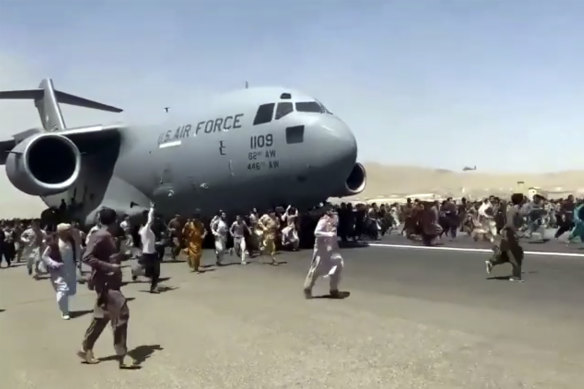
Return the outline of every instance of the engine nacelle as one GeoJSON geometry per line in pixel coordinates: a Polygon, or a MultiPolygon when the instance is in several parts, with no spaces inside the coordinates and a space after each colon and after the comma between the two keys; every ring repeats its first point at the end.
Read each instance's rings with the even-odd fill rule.
{"type": "Polygon", "coordinates": [[[65,191],[74,184],[78,177],[81,169],[81,156],[78,148],[69,138],[56,134],[44,133],[26,138],[15,146],[8,156],[5,164],[7,176],[12,184],[21,191],[30,195],[45,196],[59,193],[65,191]]]}
{"type": "Polygon", "coordinates": [[[345,182],[344,187],[340,193],[335,194],[336,197],[341,197],[355,195],[360,193],[364,190],[366,186],[366,182],[367,178],[366,171],[363,165],[356,162],[351,172],[345,182]]]}

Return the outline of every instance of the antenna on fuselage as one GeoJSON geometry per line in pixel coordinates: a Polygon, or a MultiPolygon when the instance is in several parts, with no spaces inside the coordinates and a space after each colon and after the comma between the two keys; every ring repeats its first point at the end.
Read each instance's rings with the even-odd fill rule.
{"type": "Polygon", "coordinates": [[[248,89],[249,86],[248,81],[245,81],[245,89],[248,89]]]}

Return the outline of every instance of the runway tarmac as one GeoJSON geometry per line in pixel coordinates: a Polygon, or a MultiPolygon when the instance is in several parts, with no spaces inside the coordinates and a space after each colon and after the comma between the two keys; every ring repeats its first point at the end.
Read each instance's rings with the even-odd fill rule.
{"type": "MultiPolygon", "coordinates": [[[[486,253],[397,247],[367,247],[342,250],[346,266],[341,288],[352,294],[342,301],[323,298],[303,300],[301,287],[310,259],[310,251],[279,254],[281,265],[211,266],[206,274],[190,274],[185,263],[163,263],[162,273],[167,291],[156,296],[146,293],[147,283],[131,283],[124,287],[125,295],[132,297],[129,346],[143,363],[140,371],[119,371],[112,360],[93,366],[82,365],[75,355],[90,317],[87,311],[70,321],[61,321],[50,282],[29,280],[23,267],[0,271],[0,323],[0,343],[3,349],[0,370],[3,386],[10,388],[60,388],[87,385],[93,388],[445,388],[581,388],[584,341],[581,335],[584,311],[579,303],[584,289],[584,258],[527,254],[522,284],[495,278],[510,274],[508,265],[496,269],[490,278],[484,272],[486,253]]],[[[71,308],[86,311],[92,307],[94,294],[81,285],[73,300],[71,308]]],[[[113,354],[111,332],[105,332],[95,348],[96,356],[103,357],[113,354]]],[[[580,247],[550,242],[543,245],[525,245],[526,250],[544,249],[578,253],[580,247]]],[[[319,280],[314,295],[327,294],[327,280],[319,280]]],[[[379,242],[383,244],[410,244],[400,237],[391,237],[379,242]]],[[[444,246],[478,246],[464,242],[446,242],[444,246]]],[[[214,263],[212,252],[205,252],[205,263],[214,263]]]]}

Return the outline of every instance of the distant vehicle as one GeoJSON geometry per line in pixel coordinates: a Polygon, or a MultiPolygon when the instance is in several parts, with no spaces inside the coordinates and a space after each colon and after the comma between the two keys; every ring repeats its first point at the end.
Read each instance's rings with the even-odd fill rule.
{"type": "Polygon", "coordinates": [[[477,170],[476,164],[474,167],[465,166],[462,170],[465,171],[473,171],[477,170]]]}
{"type": "Polygon", "coordinates": [[[331,197],[342,197],[362,193],[366,184],[366,170],[357,160],[357,144],[352,131],[340,118],[330,112],[316,99],[300,92],[280,87],[246,88],[223,95],[196,108],[196,112],[171,124],[145,126],[114,124],[67,128],[59,107],[61,103],[120,113],[121,109],[55,90],[51,79],[44,79],[36,90],[0,91],[0,99],[33,99],[44,127],[18,133],[8,140],[0,141],[0,164],[5,164],[8,178],[15,187],[28,194],[40,196],[47,205],[55,207],[68,203],[71,215],[88,224],[93,223],[97,211],[104,205],[131,216],[140,214],[153,201],[160,213],[189,215],[199,208],[206,217],[222,209],[230,213],[248,212],[254,207],[261,211],[282,204],[292,204],[300,208],[309,208],[331,197]]]}

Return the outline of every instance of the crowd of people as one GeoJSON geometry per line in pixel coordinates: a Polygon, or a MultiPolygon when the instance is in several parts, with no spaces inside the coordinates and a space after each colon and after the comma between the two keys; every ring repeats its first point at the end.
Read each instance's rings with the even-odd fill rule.
{"type": "Polygon", "coordinates": [[[366,239],[378,239],[387,234],[402,234],[407,238],[431,245],[444,238],[455,239],[461,232],[492,243],[493,254],[485,263],[488,274],[496,264],[511,263],[513,270],[511,280],[521,281],[522,248],[519,243],[519,236],[538,236],[545,240],[545,228],[556,228],[556,238],[570,230],[569,240],[579,237],[584,242],[584,201],[577,201],[571,196],[562,200],[549,200],[537,195],[530,199],[516,193],[508,200],[492,196],[481,201],[456,200],[449,198],[441,202],[408,199],[404,204],[325,204],[301,214],[293,206],[279,207],[260,213],[255,209],[247,215],[228,215],[221,210],[209,220],[204,220],[198,212],[192,215],[174,215],[169,221],[157,214],[154,203],[139,221],[106,208],[100,210],[96,224],[87,231],[77,221],[68,220],[65,212],[52,210],[33,220],[0,220],[0,257],[10,266],[13,261],[25,261],[28,274],[37,279],[47,273],[56,294],[57,305],[63,319],[69,320],[69,297],[75,296],[78,282],[84,283],[97,294],[93,318],[84,338],[80,355],[86,363],[98,363],[93,354],[93,345],[109,321],[112,325],[120,368],[132,367],[133,363],[126,364],[126,338],[129,310],[122,292],[121,262],[132,258],[136,260],[131,269],[131,278],[146,277],[150,279],[150,293],[158,294],[161,266],[167,251],[174,260],[184,252],[191,272],[201,272],[201,259],[205,242],[214,247],[216,266],[223,266],[226,254],[236,255],[243,266],[253,258],[268,257],[272,264],[277,265],[276,253],[281,250],[297,250],[303,246],[314,245],[312,260],[303,288],[305,298],[311,298],[313,286],[319,277],[330,277],[330,292],[332,297],[340,296],[338,287],[343,267],[339,244],[366,239]],[[82,263],[92,270],[88,276],[84,273],[82,263]]]}
{"type": "MultiPolygon", "coordinates": [[[[138,223],[127,216],[118,217],[114,210],[105,207],[98,212],[97,223],[87,231],[74,221],[68,221],[64,212],[48,212],[50,219],[0,221],[0,255],[10,267],[13,261],[26,261],[28,275],[41,280],[46,273],[54,289],[59,310],[64,321],[70,319],[69,298],[76,294],[78,283],[83,283],[97,294],[92,320],[85,334],[79,356],[88,364],[99,363],[93,354],[93,346],[109,321],[114,334],[114,345],[120,368],[134,368],[135,362],[127,363],[127,328],[130,314],[126,299],[121,291],[122,283],[121,265],[124,260],[136,258],[130,274],[135,281],[140,275],[151,279],[150,293],[159,293],[160,265],[168,248],[172,259],[184,253],[191,271],[201,273],[200,264],[205,239],[213,241],[217,266],[223,265],[225,256],[230,252],[239,257],[242,265],[247,264],[250,258],[266,255],[273,265],[277,265],[276,254],[278,250],[298,250],[300,246],[299,226],[301,225],[298,210],[292,207],[271,209],[262,214],[254,210],[248,216],[236,215],[233,222],[223,210],[206,223],[198,213],[189,216],[175,215],[167,224],[153,204],[138,223]],[[82,263],[92,270],[88,276],[84,273],[82,263]]],[[[338,219],[332,207],[320,207],[317,217],[313,212],[304,217],[304,223],[314,220],[314,252],[303,290],[306,298],[312,298],[312,288],[319,276],[330,277],[331,297],[339,297],[338,284],[343,267],[343,262],[337,242],[338,219]]]]}

